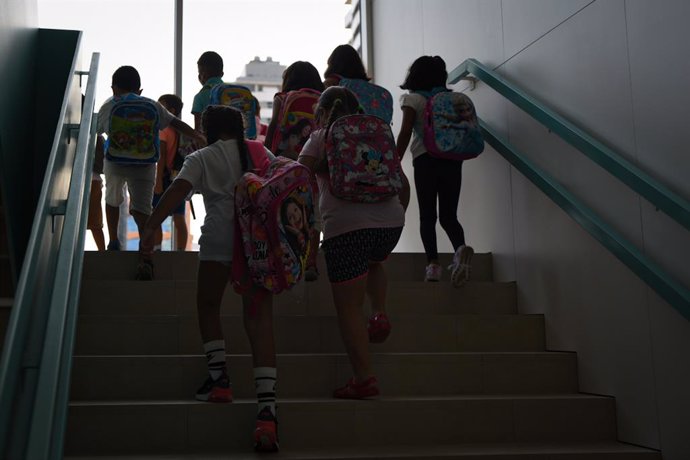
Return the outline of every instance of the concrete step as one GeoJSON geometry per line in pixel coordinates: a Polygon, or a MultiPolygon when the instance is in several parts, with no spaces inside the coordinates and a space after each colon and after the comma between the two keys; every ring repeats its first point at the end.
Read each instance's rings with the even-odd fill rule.
{"type": "MultiPolygon", "coordinates": [[[[392,331],[386,343],[371,345],[372,352],[457,352],[472,351],[495,352],[509,351],[516,352],[537,352],[545,350],[544,319],[542,315],[451,315],[441,316],[391,315],[392,331]]],[[[78,322],[75,353],[79,355],[164,355],[197,354],[201,351],[201,342],[196,317],[182,316],[87,315],[79,318],[78,322]]],[[[277,316],[274,327],[278,353],[342,353],[344,349],[335,316],[277,316]]],[[[234,316],[221,316],[226,342],[226,350],[230,353],[250,353],[250,347],[244,331],[241,318],[234,316]]]]}
{"type": "MultiPolygon", "coordinates": [[[[81,289],[80,315],[98,314],[125,315],[138,314],[196,316],[196,282],[191,280],[159,280],[146,282],[126,280],[83,280],[81,289]]],[[[468,314],[472,313],[517,314],[515,282],[470,282],[460,288],[454,288],[448,283],[401,282],[390,281],[388,288],[387,305],[390,313],[425,314],[468,314]]],[[[329,283],[302,283],[291,290],[274,296],[274,314],[278,316],[285,315],[336,315],[329,283]]],[[[241,297],[228,285],[221,306],[221,313],[240,316],[242,311],[241,297]]]]}
{"type": "MultiPolygon", "coordinates": [[[[599,443],[560,443],[556,444],[538,443],[512,443],[427,446],[387,445],[350,448],[344,446],[335,451],[327,446],[312,449],[290,448],[283,448],[280,453],[271,455],[270,459],[311,460],[376,460],[380,459],[393,460],[426,459],[437,458],[447,460],[662,460],[661,454],[657,451],[615,442],[603,442],[599,443]]],[[[120,456],[98,456],[98,460],[228,460],[228,453],[223,452],[216,454],[195,454],[167,456],[154,455],[120,456]]],[[[266,454],[255,454],[248,448],[243,451],[233,452],[232,460],[251,460],[266,459],[266,454]]],[[[93,458],[93,456],[65,456],[66,460],[93,458]]]]}
{"type": "MultiPolygon", "coordinates": [[[[578,392],[576,354],[545,352],[541,353],[418,353],[372,354],[372,364],[385,396],[399,396],[475,394],[562,394],[578,392]]],[[[71,400],[144,400],[189,399],[207,376],[205,356],[131,356],[76,356],[73,361],[71,400]]],[[[345,354],[289,354],[278,356],[279,384],[280,397],[330,397],[333,389],[345,383],[351,376],[351,367],[345,354]]],[[[251,355],[228,355],[229,371],[235,397],[250,398],[255,397],[251,355]]]]}
{"type": "MultiPolygon", "coordinates": [[[[329,447],[333,452],[341,449],[391,445],[420,447],[477,443],[533,443],[614,442],[616,438],[615,404],[612,398],[585,395],[537,396],[472,396],[381,399],[377,401],[345,401],[329,399],[280,399],[278,407],[280,438],[283,451],[329,447]]],[[[178,454],[222,451],[227,454],[247,452],[250,447],[256,407],[254,400],[237,400],[231,404],[213,404],[190,401],[126,402],[82,402],[70,404],[66,440],[66,455],[118,454],[178,454]]]]}
{"type": "MultiPolygon", "coordinates": [[[[131,251],[109,252],[86,251],[84,260],[83,279],[133,280],[136,271],[138,253],[131,251]]],[[[159,280],[196,280],[198,261],[198,252],[158,252],[154,254],[155,277],[159,280]]],[[[392,253],[385,264],[390,279],[396,279],[400,281],[423,281],[426,262],[425,255],[421,253],[392,253]]],[[[488,253],[484,254],[475,254],[472,261],[472,279],[476,281],[493,281],[492,255],[488,253]]],[[[445,268],[452,262],[452,254],[440,254],[440,262],[444,269],[442,282],[450,282],[450,273],[445,268]]],[[[326,267],[323,254],[319,253],[317,264],[322,275],[318,281],[327,284],[326,267]]]]}

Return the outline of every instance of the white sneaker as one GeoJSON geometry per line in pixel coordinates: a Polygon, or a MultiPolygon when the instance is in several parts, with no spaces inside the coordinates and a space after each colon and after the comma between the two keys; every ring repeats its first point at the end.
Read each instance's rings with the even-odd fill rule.
{"type": "Polygon", "coordinates": [[[451,272],[451,283],[456,287],[461,287],[470,279],[471,273],[471,262],[474,252],[473,248],[469,246],[464,245],[459,247],[453,258],[453,263],[448,267],[451,272]]]}
{"type": "Polygon", "coordinates": [[[440,281],[442,273],[442,268],[439,264],[431,263],[426,266],[425,271],[425,275],[424,282],[436,282],[440,281]]]}

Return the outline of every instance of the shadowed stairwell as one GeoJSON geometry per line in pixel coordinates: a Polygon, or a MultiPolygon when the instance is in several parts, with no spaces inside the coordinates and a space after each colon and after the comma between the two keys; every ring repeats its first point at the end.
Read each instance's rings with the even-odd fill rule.
{"type": "MultiPolygon", "coordinates": [[[[278,360],[278,409],[281,452],[273,458],[326,458],[589,459],[661,459],[660,453],[616,442],[615,399],[578,393],[577,358],[576,354],[545,351],[544,317],[517,314],[515,283],[493,282],[491,254],[475,255],[472,281],[460,289],[453,289],[447,279],[439,283],[421,283],[424,254],[393,254],[386,265],[389,274],[388,309],[394,329],[386,343],[372,346],[374,369],[381,383],[382,397],[374,401],[333,400],[330,393],[350,376],[350,367],[339,336],[330,290],[325,274],[315,283],[303,284],[276,298],[274,309],[278,360]]],[[[132,457],[166,455],[175,458],[254,458],[251,439],[256,409],[249,346],[242,327],[239,299],[228,287],[222,308],[235,400],[231,405],[195,402],[192,394],[207,373],[195,316],[195,281],[197,261],[196,253],[156,253],[156,281],[140,282],[132,280],[137,253],[86,253],[73,371],[66,444],[67,457],[121,456],[132,457]]]]}

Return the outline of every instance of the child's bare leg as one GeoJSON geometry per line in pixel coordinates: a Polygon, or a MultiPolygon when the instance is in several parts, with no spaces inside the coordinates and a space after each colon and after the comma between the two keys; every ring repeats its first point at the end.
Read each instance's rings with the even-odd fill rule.
{"type": "Polygon", "coordinates": [[[140,236],[141,234],[142,236],[146,222],[150,215],[133,209],[130,212],[130,213],[134,219],[140,236]]]}
{"type": "Polygon", "coordinates": [[[99,251],[103,251],[106,249],[105,242],[104,232],[103,232],[102,228],[94,228],[96,229],[91,229],[92,236],[96,244],[97,248],[99,251]]]}
{"type": "Polygon", "coordinates": [[[220,305],[230,273],[230,265],[214,261],[200,261],[197,277],[197,309],[199,326],[202,339],[204,352],[206,356],[209,378],[196,393],[196,399],[204,401],[219,402],[230,402],[232,398],[232,392],[227,370],[225,347],[220,318],[220,305]]]}
{"type": "Polygon", "coordinates": [[[188,232],[186,220],[184,214],[173,214],[173,221],[175,226],[176,234],[176,249],[179,251],[183,251],[186,249],[188,237],[188,232]]]}
{"type": "Polygon", "coordinates": [[[107,227],[110,241],[118,241],[118,228],[120,213],[119,206],[113,206],[106,204],[105,206],[107,227]]]}
{"type": "Polygon", "coordinates": [[[273,301],[273,296],[271,292],[266,291],[260,293],[257,298],[257,302],[253,306],[253,296],[250,294],[243,295],[244,319],[244,327],[252,348],[253,362],[254,367],[276,367],[275,345],[273,325],[273,313],[272,309],[273,301]]]}
{"type": "Polygon", "coordinates": [[[253,364],[253,371],[257,401],[257,419],[254,433],[255,451],[278,451],[276,401],[276,388],[277,376],[272,306],[273,300],[273,294],[267,291],[257,291],[253,289],[247,294],[243,295],[244,326],[252,348],[253,364]]]}
{"type": "Polygon", "coordinates": [[[154,250],[159,249],[161,248],[163,235],[162,232],[162,226],[160,226],[155,230],[154,235],[154,250]]]}
{"type": "Polygon", "coordinates": [[[382,263],[378,262],[369,262],[369,270],[366,287],[372,310],[373,313],[385,313],[387,286],[387,277],[385,269],[382,263]]]}
{"type": "Polygon", "coordinates": [[[231,269],[230,265],[214,261],[200,261],[198,270],[197,281],[197,310],[199,327],[203,343],[205,343],[216,340],[223,340],[223,335],[220,318],[220,307],[222,299],[230,273],[231,269]]]}
{"type": "Polygon", "coordinates": [[[331,283],[333,297],[338,317],[338,321],[341,334],[357,382],[363,382],[372,375],[371,370],[369,350],[369,340],[365,322],[363,317],[362,308],[364,301],[367,283],[367,276],[353,281],[342,283],[331,283]]]}

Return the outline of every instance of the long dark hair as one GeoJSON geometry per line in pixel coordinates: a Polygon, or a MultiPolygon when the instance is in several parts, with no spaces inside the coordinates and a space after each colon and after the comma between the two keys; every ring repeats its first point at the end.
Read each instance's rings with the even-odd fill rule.
{"type": "Polygon", "coordinates": [[[324,90],[324,86],[317,69],[310,63],[306,61],[296,61],[285,69],[282,76],[283,77],[282,92],[285,92],[307,88],[316,90],[320,92],[324,90]]]}
{"type": "Polygon", "coordinates": [[[338,45],[332,52],[327,61],[328,66],[324,74],[324,78],[328,78],[335,75],[338,75],[345,78],[371,80],[368,77],[361,58],[357,51],[350,45],[338,45]]]}
{"type": "Polygon", "coordinates": [[[410,67],[404,82],[399,88],[412,91],[430,91],[435,88],[440,87],[445,87],[448,76],[445,61],[439,56],[421,56],[414,61],[410,67]]]}
{"type": "Polygon", "coordinates": [[[249,167],[248,153],[245,142],[244,133],[245,128],[243,115],[241,111],[233,107],[217,105],[211,105],[206,108],[202,114],[202,126],[206,133],[208,145],[215,143],[224,135],[236,140],[238,149],[240,152],[240,157],[242,172],[248,171],[249,167]]]}

